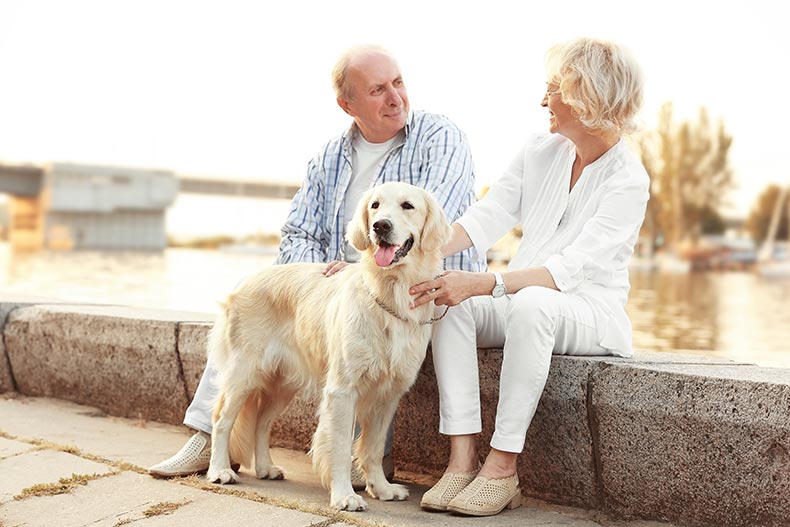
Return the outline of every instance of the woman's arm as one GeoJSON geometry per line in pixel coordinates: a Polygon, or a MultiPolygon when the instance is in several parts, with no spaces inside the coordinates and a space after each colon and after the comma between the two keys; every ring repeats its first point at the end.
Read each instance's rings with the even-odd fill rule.
{"type": "MultiPolygon", "coordinates": [[[[431,301],[438,305],[454,306],[472,296],[476,296],[490,294],[495,284],[494,273],[481,272],[447,271],[438,278],[418,284],[410,289],[410,294],[417,295],[413,301],[413,306],[417,307],[431,301]]],[[[551,275],[546,268],[542,267],[523,269],[502,274],[507,293],[514,293],[525,287],[534,285],[558,289],[551,275]]],[[[461,224],[453,223],[452,228],[452,235],[450,240],[442,249],[442,255],[445,257],[473,246],[473,242],[461,224]]]]}
{"type": "Polygon", "coordinates": [[[441,250],[443,259],[447,257],[472,247],[473,243],[466,231],[461,225],[455,223],[451,225],[452,231],[451,239],[441,250]]]}
{"type": "MultiPolygon", "coordinates": [[[[410,289],[410,294],[417,295],[413,301],[413,306],[417,307],[431,301],[438,305],[454,306],[473,296],[482,296],[491,294],[495,284],[495,279],[493,273],[475,273],[459,271],[448,271],[434,280],[424,282],[415,286],[410,289]]],[[[507,294],[513,294],[526,287],[533,286],[539,286],[559,290],[548,270],[544,267],[534,267],[502,274],[507,294]]]]}

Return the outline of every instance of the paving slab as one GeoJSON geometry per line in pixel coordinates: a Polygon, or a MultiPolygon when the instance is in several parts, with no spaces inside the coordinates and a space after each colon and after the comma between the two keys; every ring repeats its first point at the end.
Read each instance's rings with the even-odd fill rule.
{"type": "MultiPolygon", "coordinates": [[[[178,509],[170,515],[149,517],[134,524],[149,527],[159,526],[170,527],[181,525],[191,527],[211,522],[217,525],[231,525],[235,527],[260,527],[264,526],[279,527],[304,527],[329,525],[326,517],[268,505],[241,498],[211,494],[211,498],[197,500],[178,509]]],[[[337,524],[332,523],[333,527],[337,524]]]]}
{"type": "Polygon", "coordinates": [[[102,411],[95,408],[53,398],[19,397],[11,399],[0,399],[0,430],[14,437],[24,439],[44,439],[62,446],[75,448],[112,461],[127,462],[139,467],[146,468],[169,457],[180,449],[192,432],[188,428],[147,421],[108,416],[102,411]]]}
{"type": "Polygon", "coordinates": [[[0,460],[25,452],[29,451],[35,448],[35,446],[29,443],[12,440],[0,437],[0,460]]]}
{"type": "Polygon", "coordinates": [[[0,487],[0,504],[4,504],[10,501],[24,489],[37,484],[57,483],[61,478],[68,478],[74,475],[82,475],[105,474],[113,472],[113,468],[107,465],[94,462],[68,453],[51,450],[36,450],[0,460],[0,487]]]}
{"type": "Polygon", "coordinates": [[[139,525],[195,526],[199,523],[240,526],[251,525],[269,525],[281,527],[300,527],[312,525],[325,521],[324,517],[272,506],[237,497],[225,496],[159,480],[129,472],[125,472],[117,475],[92,481],[66,494],[25,499],[7,504],[0,516],[8,525],[74,527],[87,525],[98,526],[114,526],[127,522],[139,525]],[[174,504],[173,512],[150,516],[153,509],[164,504],[174,504]],[[57,511],[57,521],[53,516],[53,511],[57,511]]]}
{"type": "MultiPolygon", "coordinates": [[[[285,468],[287,480],[279,481],[257,480],[248,469],[242,468],[240,484],[223,486],[208,483],[202,478],[159,480],[128,471],[91,481],[66,495],[28,498],[24,500],[8,502],[0,511],[0,524],[5,526],[96,525],[116,526],[123,521],[132,521],[134,525],[193,526],[206,523],[240,526],[246,525],[286,527],[308,526],[335,527],[349,526],[438,527],[455,526],[462,522],[495,527],[522,527],[543,526],[594,527],[604,525],[635,527],[656,527],[669,525],[656,522],[613,523],[597,512],[569,507],[561,507],[530,499],[527,506],[488,519],[463,518],[441,513],[426,513],[419,508],[419,499],[428,486],[413,483],[413,475],[399,471],[395,478],[410,487],[411,495],[406,502],[379,502],[362,493],[369,505],[369,511],[362,513],[338,513],[328,508],[328,494],[320,485],[305,454],[298,451],[274,449],[273,460],[285,468]],[[164,502],[187,503],[166,516],[143,517],[143,511],[155,504],[164,502]],[[57,523],[53,523],[53,511],[57,511],[57,523]]],[[[149,459],[141,451],[157,442],[168,441],[172,448],[166,455],[174,453],[189,436],[183,427],[163,425],[142,425],[134,420],[111,418],[90,407],[46,398],[17,397],[0,400],[0,432],[21,442],[33,437],[55,443],[72,445],[85,454],[141,465],[149,459]]],[[[78,467],[77,473],[98,473],[96,465],[111,470],[109,466],[81,460],[89,465],[78,467]]],[[[38,461],[49,467],[53,460],[42,457],[30,457],[29,461],[38,461]]],[[[41,452],[19,454],[0,462],[4,463],[41,452]]],[[[77,457],[62,452],[42,451],[48,455],[77,457]]],[[[59,479],[50,471],[42,471],[51,482],[59,479]]],[[[20,489],[33,483],[19,482],[14,486],[20,489]]],[[[58,477],[71,475],[75,470],[68,469],[58,477]]],[[[9,473],[0,465],[3,474],[9,473]]]]}

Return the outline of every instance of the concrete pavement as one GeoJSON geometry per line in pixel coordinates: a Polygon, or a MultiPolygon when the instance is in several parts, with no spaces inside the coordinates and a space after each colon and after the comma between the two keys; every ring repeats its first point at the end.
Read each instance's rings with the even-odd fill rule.
{"type": "Polygon", "coordinates": [[[111,417],[94,408],[50,398],[36,398],[7,394],[0,400],[0,527],[141,526],[183,526],[210,525],[298,527],[389,526],[427,526],[438,527],[459,525],[569,527],[619,526],[624,527],[667,527],[671,524],[649,521],[614,522],[593,511],[552,505],[528,499],[527,506],[489,518],[471,518],[420,511],[419,500],[431,480],[398,470],[395,479],[409,485],[412,494],[406,502],[381,502],[365,496],[370,509],[362,513],[341,513],[328,508],[328,495],[312,472],[309,460],[305,453],[275,448],[273,459],[286,469],[286,481],[261,481],[244,468],[238,485],[222,486],[207,483],[201,476],[160,481],[147,475],[144,469],[177,451],[189,436],[187,428],[148,421],[111,417]]]}

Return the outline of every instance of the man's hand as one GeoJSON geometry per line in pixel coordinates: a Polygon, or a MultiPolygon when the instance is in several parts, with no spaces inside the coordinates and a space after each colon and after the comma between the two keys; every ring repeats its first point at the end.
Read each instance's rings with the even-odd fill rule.
{"type": "Polygon", "coordinates": [[[483,294],[493,288],[493,276],[489,273],[478,273],[463,271],[446,271],[433,280],[420,283],[410,289],[410,294],[418,296],[412,301],[415,308],[431,301],[438,305],[454,306],[472,296],[483,294]]]}
{"type": "Polygon", "coordinates": [[[334,261],[329,262],[325,268],[322,272],[323,276],[329,277],[339,272],[350,264],[346,263],[348,262],[336,260],[332,260],[334,261]]]}

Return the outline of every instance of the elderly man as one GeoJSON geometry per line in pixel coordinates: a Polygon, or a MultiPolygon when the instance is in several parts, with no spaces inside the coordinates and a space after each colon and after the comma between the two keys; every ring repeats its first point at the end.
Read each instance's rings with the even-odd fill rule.
{"type": "MultiPolygon", "coordinates": [[[[329,141],[309,163],[306,178],[293,200],[290,213],[283,227],[277,263],[308,262],[328,262],[325,274],[329,275],[339,271],[349,262],[356,262],[360,256],[345,240],[345,229],[362,194],[372,186],[391,181],[401,181],[422,187],[432,192],[442,206],[449,221],[454,221],[475,201],[473,164],[468,143],[463,133],[448,119],[439,115],[410,110],[407,92],[399,67],[390,53],[377,46],[356,46],[345,52],[338,61],[333,71],[333,81],[338,105],[354,119],[351,127],[339,136],[329,141]]],[[[206,471],[210,461],[211,419],[216,390],[211,380],[214,374],[212,365],[208,364],[183,423],[197,431],[176,455],[148,469],[156,477],[182,476],[206,471]]],[[[482,270],[486,265],[469,250],[445,259],[445,269],[482,270]]],[[[383,465],[390,479],[393,471],[390,426],[383,465]]],[[[355,483],[362,482],[361,474],[353,474],[355,483]]]]}

